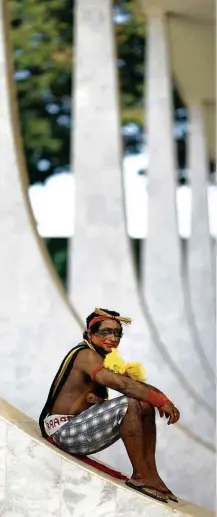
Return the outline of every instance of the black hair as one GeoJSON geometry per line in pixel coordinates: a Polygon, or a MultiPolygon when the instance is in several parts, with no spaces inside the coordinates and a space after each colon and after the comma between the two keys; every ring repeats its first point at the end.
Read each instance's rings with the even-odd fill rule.
{"type": "MultiPolygon", "coordinates": [[[[100,315],[95,312],[92,312],[86,319],[86,328],[83,334],[83,338],[87,340],[88,340],[87,330],[91,321],[96,317],[100,315]]],[[[97,332],[102,322],[100,321],[98,321],[92,325],[91,328],[91,332],[95,333],[96,332],[97,332]]],[[[120,316],[120,313],[106,309],[99,308],[110,315],[115,316],[120,316]]],[[[122,324],[119,322],[121,329],[122,331],[122,324]]]]}

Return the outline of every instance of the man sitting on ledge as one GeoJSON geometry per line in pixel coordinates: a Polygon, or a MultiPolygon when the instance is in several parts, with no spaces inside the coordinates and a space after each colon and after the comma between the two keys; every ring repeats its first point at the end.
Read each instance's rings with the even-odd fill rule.
{"type": "Polygon", "coordinates": [[[120,358],[113,362],[109,359],[115,356],[115,350],[118,346],[123,333],[122,325],[132,322],[129,318],[121,317],[119,313],[108,310],[96,309],[93,313],[88,316],[86,322],[86,329],[83,336],[84,340],[70,351],[62,363],[52,384],[47,401],[40,416],[39,423],[42,434],[45,438],[52,437],[53,442],[59,447],[68,453],[86,456],[100,451],[108,447],[121,438],[124,444],[133,469],[132,478],[125,483],[130,487],[144,494],[166,503],[170,499],[177,502],[175,495],[169,490],[160,477],[157,470],[155,458],[156,441],[155,406],[161,415],[168,418],[168,424],[175,424],[179,419],[180,415],[178,409],[174,405],[162,392],[140,380],[134,380],[129,368],[125,370],[125,364],[120,358]],[[108,401],[107,387],[122,393],[120,397],[108,401]]]}

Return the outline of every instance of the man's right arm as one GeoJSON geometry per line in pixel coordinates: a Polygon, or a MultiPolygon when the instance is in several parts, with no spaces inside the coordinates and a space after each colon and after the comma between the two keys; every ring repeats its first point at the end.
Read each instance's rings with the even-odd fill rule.
{"type": "Polygon", "coordinates": [[[107,387],[117,391],[129,397],[135,398],[142,401],[145,401],[147,397],[149,392],[149,388],[146,388],[145,384],[141,383],[138,383],[126,376],[118,374],[103,367],[103,360],[100,355],[96,352],[92,350],[84,350],[79,353],[75,361],[74,366],[76,368],[91,376],[94,371],[98,372],[94,376],[94,380],[99,383],[107,387]]]}
{"type": "MultiPolygon", "coordinates": [[[[152,394],[154,402],[154,397],[164,397],[166,398],[164,394],[152,386],[134,380],[127,376],[118,374],[103,367],[103,360],[99,354],[91,350],[85,350],[80,352],[75,361],[75,367],[91,376],[92,372],[97,372],[94,375],[94,379],[99,383],[107,387],[117,391],[129,397],[145,402],[150,402],[150,392],[152,394]]],[[[177,418],[173,417],[173,423],[179,419],[179,413],[177,409],[177,418]]],[[[169,404],[174,407],[172,403],[167,399],[165,402],[165,406],[169,404]]],[[[163,413],[167,413],[162,403],[163,413]]],[[[153,401],[153,406],[157,407],[157,398],[156,400],[156,405],[153,401]]],[[[171,414],[169,410],[167,414],[171,414]]]]}

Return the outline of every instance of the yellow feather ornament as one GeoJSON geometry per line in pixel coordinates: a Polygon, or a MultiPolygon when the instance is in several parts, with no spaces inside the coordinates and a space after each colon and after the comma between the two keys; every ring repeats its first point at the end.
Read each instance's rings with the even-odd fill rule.
{"type": "Polygon", "coordinates": [[[135,363],[127,363],[125,373],[131,378],[136,381],[144,382],[146,379],[146,374],[145,369],[144,369],[142,364],[138,362],[133,362],[135,363]]]}
{"type": "Polygon", "coordinates": [[[104,367],[119,374],[125,374],[127,375],[134,380],[142,382],[146,380],[146,374],[144,369],[141,363],[137,362],[129,363],[125,363],[123,359],[119,356],[117,349],[112,349],[112,352],[108,354],[107,355],[104,361],[104,367]]]}
{"type": "Polygon", "coordinates": [[[115,372],[115,373],[122,374],[125,372],[126,365],[125,364],[125,363],[120,357],[117,350],[113,348],[112,350],[113,351],[108,354],[107,355],[104,361],[104,367],[115,372]]]}

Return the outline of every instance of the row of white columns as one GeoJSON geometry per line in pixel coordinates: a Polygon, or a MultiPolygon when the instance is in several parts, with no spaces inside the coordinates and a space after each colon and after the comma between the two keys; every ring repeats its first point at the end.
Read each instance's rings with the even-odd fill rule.
{"type": "MultiPolygon", "coordinates": [[[[112,18],[112,2],[108,0],[78,0],[77,4],[76,19],[74,106],[75,129],[72,135],[73,163],[76,187],[75,232],[71,248],[69,264],[70,274],[69,289],[70,297],[84,318],[97,306],[114,309],[133,318],[132,329],[125,331],[121,352],[126,359],[142,360],[147,368],[149,382],[155,384],[173,398],[182,411],[182,425],[195,435],[193,440],[177,428],[169,430],[159,426],[158,460],[162,474],[178,493],[191,500],[209,506],[214,497],[214,486],[212,479],[214,468],[214,455],[211,451],[214,438],[213,408],[214,404],[214,388],[201,363],[187,318],[184,301],[180,241],[178,236],[176,202],[176,167],[172,126],[171,77],[167,36],[167,21],[165,16],[157,13],[147,17],[148,34],[147,49],[147,101],[146,106],[149,153],[150,159],[148,173],[149,181],[148,226],[149,230],[143,255],[144,272],[142,286],[137,286],[126,230],[124,189],[121,166],[122,152],[121,148],[118,92],[112,18]],[[210,479],[205,488],[200,473],[201,457],[205,466],[205,476],[210,479]],[[177,472],[170,468],[175,458],[178,465],[177,472]],[[198,439],[210,444],[199,445],[198,439]],[[167,449],[167,462],[164,458],[167,449]]],[[[198,203],[193,203],[193,225],[196,218],[201,230],[194,230],[189,249],[189,275],[192,297],[194,315],[205,313],[202,330],[198,327],[207,360],[211,366],[214,359],[214,341],[205,339],[208,326],[211,337],[212,311],[203,307],[202,293],[207,293],[203,299],[210,300],[210,290],[207,282],[210,277],[210,245],[207,230],[207,204],[204,199],[200,212],[198,203]],[[201,260],[192,267],[196,248],[201,260]],[[200,297],[197,292],[199,283],[201,288],[200,297]],[[206,255],[200,250],[206,247],[206,255]]],[[[193,162],[195,180],[192,175],[193,200],[203,191],[204,198],[206,168],[204,138],[201,127],[201,120],[196,118],[197,110],[191,109],[193,135],[190,142],[192,148],[198,145],[198,131],[203,144],[200,151],[203,155],[202,163],[193,162]]],[[[99,457],[126,471],[129,466],[126,462],[126,454],[121,446],[116,444],[111,450],[102,452],[99,457]]]]}
{"type": "MultiPolygon", "coordinates": [[[[148,18],[147,45],[147,101],[146,105],[148,140],[148,145],[150,158],[148,174],[149,178],[148,187],[149,206],[148,213],[148,221],[149,233],[144,250],[143,261],[145,272],[143,279],[143,291],[146,295],[163,337],[168,342],[171,332],[168,328],[168,313],[173,321],[174,330],[184,336],[183,323],[178,331],[181,322],[180,315],[184,309],[182,292],[183,288],[181,269],[180,241],[178,236],[175,194],[176,186],[176,166],[172,131],[171,74],[169,66],[169,50],[167,46],[167,24],[165,15],[155,13],[148,18]]],[[[189,240],[188,263],[189,287],[193,313],[204,352],[211,366],[215,360],[215,329],[214,296],[211,253],[211,241],[209,231],[207,190],[208,170],[208,161],[206,151],[206,143],[201,110],[196,106],[190,106],[189,158],[190,180],[192,188],[192,234],[189,240]]],[[[186,355],[183,359],[187,373],[189,362],[186,355]]],[[[171,347],[174,346],[172,337],[171,347]]],[[[195,348],[199,343],[194,343],[195,348]]]]}
{"type": "MultiPolygon", "coordinates": [[[[167,24],[164,16],[155,15],[148,18],[148,129],[151,158],[149,173],[149,232],[144,260],[145,265],[143,286],[139,291],[133,264],[126,229],[123,181],[121,167],[121,146],[116,73],[116,59],[114,47],[111,0],[77,0],[76,9],[75,75],[74,90],[74,127],[72,151],[76,181],[76,210],[75,233],[70,253],[70,300],[83,320],[97,306],[119,310],[122,314],[133,317],[133,326],[125,331],[121,351],[126,360],[142,360],[146,368],[149,382],[166,392],[182,410],[181,428],[159,424],[158,463],[163,478],[179,496],[206,506],[213,506],[215,457],[213,451],[214,422],[213,417],[213,391],[210,379],[205,375],[193,341],[185,313],[182,286],[180,249],[175,202],[175,164],[171,125],[171,89],[167,42],[167,24]]],[[[2,23],[0,38],[0,95],[1,99],[0,130],[2,166],[0,170],[0,238],[3,243],[0,258],[0,327],[2,359],[0,363],[0,385],[1,395],[30,415],[36,417],[47,395],[49,386],[63,356],[80,337],[81,327],[75,310],[71,311],[64,301],[58,282],[54,285],[54,277],[48,258],[34,232],[34,226],[27,200],[27,186],[15,112],[12,72],[8,77],[9,47],[4,35],[2,23]]],[[[192,304],[198,308],[201,296],[210,296],[205,284],[209,278],[209,268],[202,260],[203,256],[201,251],[197,267],[189,267],[191,282],[192,304]],[[199,281],[203,283],[200,297],[196,290],[199,281]]],[[[104,460],[123,471],[131,471],[122,443],[104,452],[104,460]]],[[[206,231],[206,201],[198,218],[203,220],[202,230],[196,234],[193,249],[204,249],[209,256],[209,241],[206,231]]],[[[205,171],[201,168],[195,180],[194,196],[204,189],[205,171]]],[[[204,347],[209,364],[213,363],[213,347],[211,337],[204,347]]],[[[1,20],[7,28],[9,23],[2,14],[1,20]]],[[[193,263],[193,251],[189,255],[193,263]]]]}

